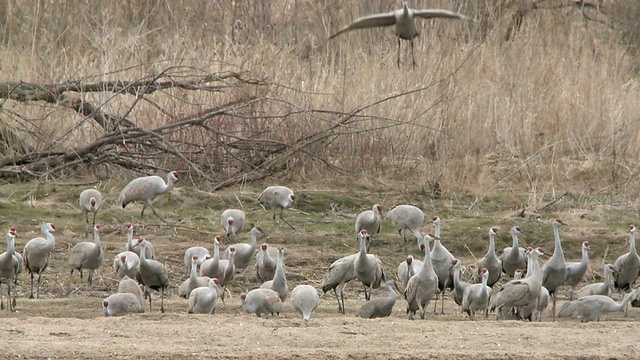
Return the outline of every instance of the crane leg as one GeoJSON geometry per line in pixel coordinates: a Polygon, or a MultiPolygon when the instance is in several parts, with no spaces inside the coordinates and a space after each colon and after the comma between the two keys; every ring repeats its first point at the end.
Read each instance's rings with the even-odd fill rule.
{"type": "Polygon", "coordinates": [[[30,289],[30,299],[34,299],[34,294],[33,287],[34,277],[33,273],[30,273],[31,280],[30,289]]]}
{"type": "MultiPolygon", "coordinates": [[[[41,273],[43,272],[39,272],[38,275],[38,277],[36,289],[36,299],[40,298],[39,297],[39,290],[41,282],[41,273]]],[[[33,280],[33,277],[32,278],[33,280]]],[[[32,295],[33,297],[33,294],[32,295]]]]}
{"type": "Polygon", "coordinates": [[[4,297],[2,293],[2,283],[0,280],[0,310],[5,310],[4,297]]]}
{"type": "Polygon", "coordinates": [[[401,45],[401,41],[399,37],[397,39],[398,44],[397,59],[397,65],[399,69],[400,67],[400,55],[401,45]]]}
{"type": "Polygon", "coordinates": [[[295,231],[296,229],[289,223],[283,218],[283,208],[281,208],[280,213],[280,219],[285,223],[293,230],[295,231]]]}
{"type": "Polygon", "coordinates": [[[167,224],[169,224],[165,219],[158,214],[153,206],[150,206],[152,210],[152,211],[154,214],[155,215],[162,221],[167,224]]]}
{"type": "Polygon", "coordinates": [[[441,296],[442,300],[441,305],[441,313],[439,314],[445,315],[444,308],[445,295],[446,291],[446,285],[442,292],[441,296]]]}
{"type": "Polygon", "coordinates": [[[556,306],[557,294],[555,291],[553,295],[552,313],[552,321],[555,321],[556,311],[556,306]]]}
{"type": "Polygon", "coordinates": [[[15,311],[16,300],[12,295],[12,286],[11,281],[10,279],[7,283],[8,291],[7,290],[8,295],[9,307],[10,311],[15,311]]]}
{"type": "Polygon", "coordinates": [[[410,40],[411,53],[412,59],[413,69],[415,69],[417,65],[415,60],[414,53],[414,44],[413,40],[410,40]]]}
{"type": "Polygon", "coordinates": [[[437,315],[437,306],[440,294],[440,290],[439,292],[438,289],[436,289],[435,298],[434,306],[433,315],[437,315]]]}
{"type": "MultiPolygon", "coordinates": [[[[88,229],[89,223],[88,216],[88,212],[85,212],[86,221],[85,224],[85,237],[89,238],[89,233],[88,229]]],[[[94,226],[95,228],[95,223],[94,226]]]]}
{"type": "Polygon", "coordinates": [[[161,287],[161,313],[164,313],[165,312],[164,307],[164,287],[165,286],[161,287]]]}

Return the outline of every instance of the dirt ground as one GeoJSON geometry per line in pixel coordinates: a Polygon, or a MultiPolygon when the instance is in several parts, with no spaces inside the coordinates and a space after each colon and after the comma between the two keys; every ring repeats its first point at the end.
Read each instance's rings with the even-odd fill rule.
{"type": "Polygon", "coordinates": [[[231,289],[235,294],[212,315],[187,315],[186,300],[171,294],[166,303],[168,311],[161,315],[155,302],[153,311],[124,317],[103,317],[100,303],[108,292],[80,290],[66,298],[30,300],[20,298],[18,313],[3,312],[0,328],[4,345],[3,358],[168,358],[207,358],[354,359],[458,358],[477,359],[589,359],[636,358],[640,352],[636,331],[640,310],[631,307],[629,317],[619,314],[606,315],[600,322],[584,323],[564,320],[551,323],[548,310],[542,322],[497,321],[492,318],[471,322],[461,315],[451,299],[445,301],[446,316],[428,314],[426,320],[408,320],[405,316],[405,304],[399,295],[392,317],[379,319],[362,319],[355,316],[357,309],[364,301],[355,290],[355,284],[349,284],[346,315],[338,315],[335,299],[327,294],[322,297],[321,304],[309,322],[300,319],[287,299],[280,317],[258,318],[242,311],[236,289],[231,289]]]}
{"type": "MultiPolygon", "coordinates": [[[[180,218],[194,203],[172,197],[160,210],[183,225],[173,227],[160,224],[152,218],[138,219],[139,206],[123,211],[114,207],[106,208],[98,218],[103,225],[102,242],[105,249],[104,264],[98,271],[92,291],[76,277],[69,279],[68,253],[77,241],[86,241],[74,194],[56,194],[63,204],[57,206],[55,201],[35,203],[32,208],[44,212],[17,223],[18,229],[17,247],[20,251],[28,239],[39,235],[38,224],[41,218],[51,217],[63,231],[58,233],[50,267],[44,274],[40,300],[28,300],[28,275],[20,274],[17,312],[1,311],[0,319],[1,358],[39,359],[44,358],[189,358],[372,359],[444,358],[489,359],[586,359],[637,358],[640,352],[636,332],[640,309],[630,308],[628,318],[620,313],[605,315],[600,322],[549,321],[550,309],[546,311],[542,322],[496,321],[493,315],[488,319],[472,322],[463,316],[450,298],[445,301],[446,316],[428,314],[426,320],[408,320],[405,315],[405,301],[399,296],[391,318],[369,320],[356,317],[357,309],[364,301],[359,285],[352,281],[345,290],[347,314],[338,315],[336,299],[330,293],[322,296],[321,304],[310,321],[306,323],[294,312],[288,299],[279,317],[261,318],[244,313],[240,307],[240,286],[236,282],[231,285],[232,297],[211,316],[186,314],[187,300],[177,297],[177,287],[187,275],[182,260],[185,249],[191,246],[210,244],[213,233],[220,233],[208,221],[180,218]],[[104,317],[100,302],[118,288],[111,267],[113,259],[126,242],[122,224],[134,220],[137,235],[152,240],[160,260],[169,270],[172,285],[166,299],[167,313],[161,314],[155,300],[153,311],[122,317],[104,317]],[[178,208],[173,214],[167,211],[173,206],[178,208]]],[[[357,251],[351,235],[353,218],[344,215],[320,216],[289,212],[288,217],[298,230],[294,231],[271,222],[271,212],[249,206],[248,216],[266,229],[268,234],[260,240],[286,249],[285,261],[289,290],[300,284],[310,284],[319,289],[325,271],[333,260],[357,251]]],[[[385,223],[385,231],[376,242],[374,248],[391,277],[404,257],[397,233],[385,223]]],[[[567,230],[567,247],[579,249],[580,240],[567,230]]],[[[9,220],[18,209],[9,198],[3,216],[9,220]]],[[[252,264],[248,270],[250,287],[258,287],[252,264]]],[[[569,291],[563,289],[559,306],[565,301],[569,291]]],[[[244,233],[238,241],[249,242],[249,233],[244,233]]],[[[473,264],[475,259],[461,257],[464,264],[473,264]]],[[[578,256],[575,250],[566,256],[571,260],[578,256]]],[[[499,214],[493,222],[505,222],[499,214]]],[[[591,266],[592,270],[602,267],[598,263],[591,266]]],[[[234,199],[228,193],[219,197],[234,199]]],[[[465,223],[451,223],[454,228],[465,223]]]]}

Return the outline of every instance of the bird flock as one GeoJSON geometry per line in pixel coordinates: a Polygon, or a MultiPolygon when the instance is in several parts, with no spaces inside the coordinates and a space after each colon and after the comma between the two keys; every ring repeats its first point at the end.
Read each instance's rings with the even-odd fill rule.
{"type": "MultiPolygon", "coordinates": [[[[589,321],[598,320],[603,313],[627,310],[627,303],[640,307],[640,295],[634,284],[640,272],[640,258],[637,253],[635,239],[636,227],[630,224],[629,252],[618,257],[614,264],[607,264],[603,266],[604,281],[576,288],[583,281],[589,265],[590,243],[582,242],[582,257],[580,261],[566,262],[559,230],[568,224],[557,218],[552,224],[555,245],[552,257],[541,266],[539,257],[546,254],[543,248],[520,247],[519,235],[525,233],[518,225],[511,228],[512,246],[504,248],[498,256],[494,239],[500,231],[496,226],[488,229],[488,251],[476,262],[468,283],[464,278],[463,263],[444,246],[440,217],[434,215],[427,223],[434,231],[422,234],[425,216],[419,208],[409,205],[399,205],[387,212],[386,216],[398,231],[406,257],[397,267],[394,279],[377,255],[370,252],[381,229],[384,209],[379,203],[355,216],[354,229],[360,251],[337,259],[326,270],[320,289],[325,293],[333,290],[339,313],[345,314],[344,289],[351,280],[361,284],[365,302],[356,313],[361,318],[390,317],[400,293],[405,300],[407,319],[414,319],[417,314],[425,320],[430,302],[434,300],[433,314],[444,313],[447,294],[472,321],[480,313],[485,320],[493,311],[497,319],[541,320],[543,313],[551,303],[551,319],[566,317],[589,321]],[[407,229],[415,238],[424,258],[420,261],[408,253],[407,229]],[[570,288],[570,300],[556,312],[558,290],[564,286],[570,288]],[[385,294],[374,298],[374,289],[385,288],[385,294]],[[620,296],[619,303],[611,299],[614,289],[620,296]]],[[[244,290],[240,297],[243,309],[260,317],[279,315],[288,296],[293,307],[305,320],[309,320],[320,302],[319,290],[309,284],[301,284],[290,290],[286,278],[285,249],[257,243],[264,232],[261,227],[252,225],[249,243],[238,242],[221,249],[221,243],[240,237],[247,222],[246,213],[237,209],[226,209],[219,218],[225,234],[213,237],[213,256],[206,246],[192,246],[184,252],[185,280],[178,286],[178,295],[186,300],[187,313],[215,314],[218,298],[224,307],[226,297],[231,295],[229,285],[235,281],[244,290]],[[256,278],[262,284],[258,287],[248,291],[247,271],[253,264],[256,278]]],[[[117,292],[104,299],[101,304],[106,317],[144,312],[146,300],[153,312],[152,290],[160,293],[160,311],[165,312],[165,292],[172,287],[166,266],[157,258],[152,243],[144,238],[135,239],[133,225],[125,224],[127,238],[122,251],[113,258],[113,272],[119,283],[117,292]]],[[[39,298],[41,278],[49,265],[57,228],[52,223],[44,223],[40,229],[43,236],[28,240],[21,254],[15,247],[16,226],[7,231],[7,250],[0,255],[0,299],[2,309],[16,310],[17,304],[14,287],[23,268],[30,274],[30,298],[39,298]],[[6,285],[6,300],[1,286],[6,285]]],[[[100,240],[100,225],[94,222],[103,202],[101,193],[93,188],[80,193],[80,208],[85,217],[85,229],[90,228],[89,213],[93,213],[93,241],[78,242],[71,249],[68,260],[71,275],[77,270],[82,282],[86,272],[88,287],[92,288],[94,274],[104,263],[104,250],[100,240]]],[[[123,206],[134,201],[143,202],[142,218],[146,207],[150,207],[155,215],[164,220],[151,205],[156,197],[171,190],[179,178],[178,172],[170,172],[166,182],[157,175],[133,179],[120,193],[119,204],[123,206]]],[[[258,201],[272,208],[275,226],[277,209],[282,222],[295,229],[283,216],[283,211],[293,205],[296,196],[292,190],[283,186],[269,186],[257,197],[258,201]]]]}

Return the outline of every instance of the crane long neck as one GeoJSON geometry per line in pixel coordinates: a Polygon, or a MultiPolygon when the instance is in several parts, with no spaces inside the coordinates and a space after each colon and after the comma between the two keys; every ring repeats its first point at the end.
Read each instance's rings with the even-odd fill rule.
{"type": "Polygon", "coordinates": [[[132,227],[128,229],[128,244],[129,250],[131,250],[135,244],[133,238],[133,229],[132,227]]]}
{"type": "Polygon", "coordinates": [[[483,293],[483,294],[487,292],[487,290],[488,276],[483,276],[482,278],[482,282],[481,293],[483,293]]]}
{"type": "Polygon", "coordinates": [[[588,262],[588,251],[586,247],[587,246],[583,246],[582,251],[582,259],[581,261],[583,264],[588,262]]]}
{"type": "Polygon", "coordinates": [[[519,242],[517,233],[513,232],[515,233],[512,233],[512,252],[513,252],[515,248],[515,251],[519,251],[518,246],[519,248],[519,242]]]}
{"type": "Polygon", "coordinates": [[[555,244],[554,253],[552,257],[556,258],[557,257],[561,258],[560,257],[564,260],[564,256],[562,248],[561,243],[559,232],[559,226],[554,226],[554,230],[555,244]]]}
{"type": "Polygon", "coordinates": [[[251,252],[251,253],[253,257],[253,252],[255,249],[257,245],[257,234],[252,232],[251,240],[249,246],[250,244],[251,252]]]}
{"type": "Polygon", "coordinates": [[[360,248],[359,255],[362,259],[362,257],[366,257],[367,253],[366,244],[366,239],[364,236],[360,235],[359,236],[359,242],[360,248]]]}
{"type": "Polygon", "coordinates": [[[430,253],[430,249],[429,242],[430,244],[430,239],[424,239],[425,253],[423,264],[421,271],[421,272],[426,273],[431,269],[432,269],[432,263],[430,253]]]}
{"type": "Polygon", "coordinates": [[[278,282],[283,283],[285,280],[286,282],[284,270],[283,258],[281,253],[279,253],[276,264],[276,269],[274,275],[273,282],[278,283],[278,282]]]}
{"type": "Polygon", "coordinates": [[[529,264],[531,264],[531,275],[529,276],[529,270],[527,273],[527,277],[532,277],[535,278],[540,281],[542,280],[542,274],[538,261],[539,254],[538,256],[537,252],[533,252],[530,257],[529,264]]]}
{"type": "Polygon", "coordinates": [[[98,230],[94,230],[94,242],[96,246],[96,252],[102,251],[101,250],[101,244],[99,232],[98,230]]]}
{"type": "Polygon", "coordinates": [[[41,232],[46,236],[46,242],[44,248],[51,250],[54,247],[55,243],[55,238],[53,234],[51,233],[49,229],[47,229],[41,232]]]}
{"type": "Polygon", "coordinates": [[[198,260],[193,260],[192,258],[191,270],[190,275],[190,279],[192,280],[196,280],[197,278],[197,264],[198,260]]]}
{"type": "Polygon", "coordinates": [[[489,235],[490,241],[489,248],[487,252],[487,255],[490,256],[495,256],[495,234],[491,232],[489,235]]]}
{"type": "Polygon", "coordinates": [[[5,252],[3,257],[6,258],[10,258],[14,255],[15,249],[15,238],[12,236],[7,235],[7,251],[5,252]]]}
{"type": "Polygon", "coordinates": [[[607,266],[604,271],[604,284],[608,287],[610,282],[611,274],[612,276],[612,272],[607,266]]]}
{"type": "Polygon", "coordinates": [[[636,244],[635,235],[635,231],[632,231],[630,234],[630,253],[636,253],[636,244]]]}
{"type": "Polygon", "coordinates": [[[219,245],[217,241],[214,241],[214,252],[213,261],[215,262],[219,261],[220,257],[219,245]]]}
{"type": "Polygon", "coordinates": [[[144,242],[140,242],[140,252],[139,256],[141,264],[143,262],[147,263],[146,262],[147,260],[146,255],[146,251],[147,247],[145,243],[144,242]]]}
{"type": "MultiPolygon", "coordinates": [[[[440,221],[436,221],[435,224],[435,236],[438,238],[440,238],[441,230],[441,223],[440,221]]],[[[440,241],[438,240],[437,240],[438,242],[440,241]]]]}
{"type": "Polygon", "coordinates": [[[161,189],[161,193],[165,193],[173,189],[174,185],[173,177],[169,175],[167,177],[167,182],[165,186],[161,189]]]}
{"type": "Polygon", "coordinates": [[[460,273],[461,271],[459,267],[457,266],[456,265],[453,269],[453,277],[454,285],[457,286],[460,284],[460,273]]]}

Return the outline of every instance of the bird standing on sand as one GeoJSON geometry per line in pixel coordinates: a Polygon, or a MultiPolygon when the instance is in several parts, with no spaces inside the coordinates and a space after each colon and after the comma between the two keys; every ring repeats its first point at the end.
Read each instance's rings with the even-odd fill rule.
{"type": "Polygon", "coordinates": [[[414,46],[413,39],[419,35],[415,22],[416,17],[428,19],[429,18],[445,18],[454,19],[473,20],[462,14],[448,10],[438,9],[413,9],[409,8],[407,1],[402,1],[403,8],[391,12],[364,16],[357,19],[348,26],[343,28],[329,37],[331,39],[343,33],[356,29],[389,26],[395,25],[395,33],[398,43],[398,59],[397,57],[398,68],[400,65],[400,57],[401,39],[406,40],[410,42],[412,59],[414,69],[416,66],[413,50],[414,46]]]}

